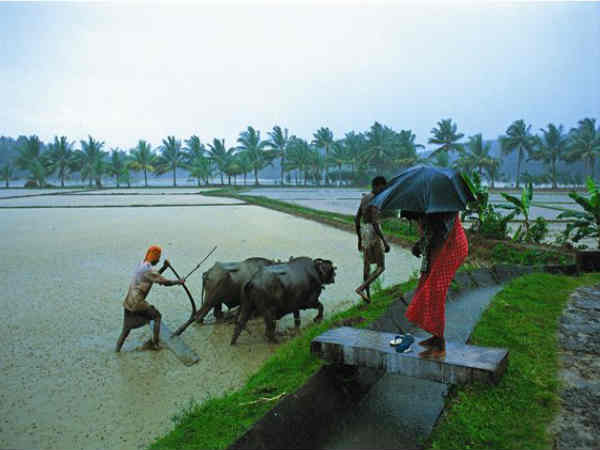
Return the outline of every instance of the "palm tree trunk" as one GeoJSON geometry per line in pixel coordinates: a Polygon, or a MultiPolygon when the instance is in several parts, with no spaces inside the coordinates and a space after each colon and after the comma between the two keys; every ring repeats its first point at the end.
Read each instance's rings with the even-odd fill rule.
{"type": "Polygon", "coordinates": [[[338,164],[338,187],[341,187],[341,164],[338,164]]]}
{"type": "Polygon", "coordinates": [[[145,187],[147,187],[148,186],[147,181],[147,170],[148,169],[144,168],[144,173],[145,183],[145,187]]]}
{"type": "Polygon", "coordinates": [[[520,170],[522,158],[522,151],[523,150],[519,149],[517,165],[517,171],[516,184],[516,188],[519,189],[520,185],[520,170]]]}
{"type": "Polygon", "coordinates": [[[256,168],[254,169],[255,181],[255,185],[259,185],[258,178],[258,169],[256,168]]]}
{"type": "Polygon", "coordinates": [[[284,165],[285,159],[283,155],[282,154],[281,161],[281,185],[284,185],[284,165]]]}
{"type": "Polygon", "coordinates": [[[175,188],[176,184],[176,166],[174,166],[173,169],[173,185],[175,188]]]}
{"type": "Polygon", "coordinates": [[[221,170],[220,175],[221,181],[221,185],[225,185],[224,184],[223,172],[221,170]]]}
{"type": "Polygon", "coordinates": [[[553,159],[552,162],[552,188],[555,189],[557,188],[556,177],[556,159],[553,159]]]}

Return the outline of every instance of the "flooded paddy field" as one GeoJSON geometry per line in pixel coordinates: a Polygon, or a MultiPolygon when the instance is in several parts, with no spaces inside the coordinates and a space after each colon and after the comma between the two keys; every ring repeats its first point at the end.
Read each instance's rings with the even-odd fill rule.
{"type": "MultiPolygon", "coordinates": [[[[217,261],[236,261],[252,256],[286,259],[302,255],[332,259],[338,268],[335,285],[327,286],[321,297],[327,316],[360,301],[353,291],[362,279],[362,264],[353,234],[260,207],[234,204],[240,201],[231,200],[232,205],[156,208],[0,209],[0,246],[3,256],[0,267],[3,282],[0,363],[2,386],[0,393],[0,448],[29,449],[141,449],[173,427],[170,417],[182,411],[192,398],[198,403],[242,386],[278,346],[265,342],[263,319],[252,320],[248,327],[252,334],[243,332],[236,346],[229,345],[234,326],[226,324],[191,325],[182,336],[187,345],[199,355],[200,362],[187,368],[167,348],[158,352],[140,351],[139,347],[151,334],[148,327],[133,330],[119,355],[113,350],[122,326],[122,303],[133,271],[150,244],[158,244],[180,274],[188,273],[215,244],[219,247],[199,271],[190,277],[187,284],[198,303],[201,291],[201,272],[217,261]]],[[[182,288],[155,286],[147,299],[161,311],[165,323],[173,330],[190,315],[190,304],[182,288]]],[[[394,246],[388,256],[384,285],[405,281],[421,262],[404,249],[394,246]]],[[[98,197],[103,205],[120,206],[121,196],[67,196],[31,197],[22,206],[37,204],[42,198],[50,205],[68,201],[81,206],[98,197]]],[[[287,316],[277,325],[280,332],[293,326],[292,316],[287,316]]],[[[227,199],[198,196],[198,203],[225,203],[227,199]]],[[[317,312],[309,309],[301,314],[303,326],[310,322],[317,312]]],[[[164,196],[170,202],[179,203],[182,196],[164,196]]],[[[139,202],[125,197],[124,201],[139,202]]]]}
{"type": "Polygon", "coordinates": [[[111,193],[86,193],[51,196],[42,196],[0,199],[0,208],[31,207],[31,208],[40,207],[87,207],[128,206],[132,205],[139,206],[150,206],[157,205],[161,206],[172,205],[198,205],[241,204],[240,200],[203,196],[197,193],[183,194],[155,194],[141,193],[133,195],[121,194],[112,194],[111,193]]]}
{"type": "MultiPolygon", "coordinates": [[[[362,196],[366,191],[350,188],[255,188],[243,194],[262,196],[320,210],[329,211],[345,214],[355,214],[362,196]]],[[[551,208],[562,208],[582,211],[583,209],[564,192],[534,192],[533,202],[544,206],[531,206],[529,216],[531,221],[540,216],[548,220],[556,220],[561,211],[551,208]]],[[[553,241],[565,228],[565,223],[548,223],[549,233],[547,241],[553,241]]],[[[490,195],[490,201],[495,204],[509,204],[499,193],[495,192],[490,195]]],[[[510,223],[511,231],[517,230],[519,223],[510,223]]],[[[593,242],[585,239],[585,244],[596,246],[593,242]]],[[[510,194],[520,198],[520,194],[513,192],[510,194]]],[[[509,210],[499,210],[504,214],[508,214],[509,210]]],[[[516,220],[522,220],[523,216],[517,216],[516,220]]]]}

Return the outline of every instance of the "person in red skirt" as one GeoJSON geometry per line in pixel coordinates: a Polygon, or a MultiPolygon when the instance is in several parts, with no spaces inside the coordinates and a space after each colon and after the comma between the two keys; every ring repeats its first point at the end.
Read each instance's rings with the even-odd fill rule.
{"type": "Polygon", "coordinates": [[[437,358],[445,356],[445,341],[444,337],[445,321],[445,304],[447,291],[456,272],[465,259],[468,253],[468,242],[457,212],[428,214],[403,211],[402,217],[416,221],[422,238],[413,246],[412,253],[417,257],[422,256],[421,277],[416,291],[410,304],[405,313],[405,317],[433,336],[418,343],[428,349],[418,355],[422,357],[433,357],[437,358]]]}

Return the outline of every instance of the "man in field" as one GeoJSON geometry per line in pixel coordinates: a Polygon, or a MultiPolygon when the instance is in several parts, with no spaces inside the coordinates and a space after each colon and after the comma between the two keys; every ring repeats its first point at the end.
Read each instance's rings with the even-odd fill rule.
{"type": "Polygon", "coordinates": [[[359,207],[355,217],[355,225],[358,238],[358,250],[363,253],[363,283],[355,291],[367,303],[371,302],[369,286],[385,271],[385,258],[384,253],[389,252],[390,248],[383,235],[379,226],[378,219],[378,211],[377,207],[368,205],[372,199],[380,192],[384,189],[387,183],[385,178],[381,176],[377,176],[372,181],[372,192],[363,196],[359,207]],[[377,264],[376,270],[371,274],[371,264],[377,264]],[[361,225],[361,218],[364,223],[361,225]]]}
{"type": "Polygon", "coordinates": [[[161,248],[157,246],[151,246],[148,250],[144,259],[137,267],[132,280],[129,286],[128,292],[123,303],[124,309],[124,320],[122,332],[117,342],[116,348],[116,352],[119,352],[125,340],[132,329],[138,328],[148,323],[149,321],[154,320],[153,337],[144,346],[154,350],[158,349],[161,316],[159,311],[145,300],[153,284],[157,283],[164,286],[183,285],[185,280],[168,280],[161,275],[169,265],[168,260],[165,260],[162,267],[157,272],[152,269],[159,262],[161,255],[161,248]]]}

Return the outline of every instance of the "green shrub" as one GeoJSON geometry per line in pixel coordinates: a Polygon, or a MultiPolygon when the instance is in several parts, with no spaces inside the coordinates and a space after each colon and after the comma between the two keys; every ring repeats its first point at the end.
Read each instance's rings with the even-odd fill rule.
{"type": "Polygon", "coordinates": [[[569,257],[558,252],[541,249],[517,249],[500,243],[493,247],[492,252],[492,258],[494,262],[510,264],[527,265],[550,264],[568,264],[570,259],[569,257]]]}

